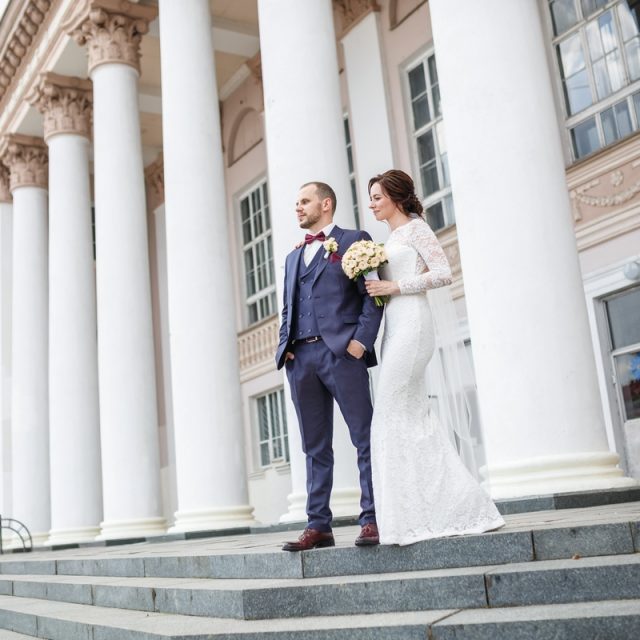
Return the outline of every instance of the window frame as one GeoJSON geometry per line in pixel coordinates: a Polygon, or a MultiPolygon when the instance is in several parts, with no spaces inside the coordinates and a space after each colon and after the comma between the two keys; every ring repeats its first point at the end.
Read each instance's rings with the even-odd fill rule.
{"type": "Polygon", "coordinates": [[[291,459],[289,434],[287,421],[286,402],[284,391],[284,386],[279,386],[257,394],[251,398],[255,426],[253,430],[255,440],[256,462],[256,471],[263,471],[270,468],[281,467],[289,465],[291,459]],[[273,426],[270,419],[269,396],[275,396],[277,408],[279,415],[281,431],[280,435],[274,435],[273,426]],[[269,421],[267,427],[269,434],[269,439],[263,439],[261,431],[261,415],[259,401],[264,398],[267,405],[267,416],[269,421]],[[269,459],[268,463],[263,464],[262,449],[263,445],[268,445],[269,459]],[[279,439],[282,452],[281,456],[274,455],[274,445],[279,439]]]}
{"type": "Polygon", "coordinates": [[[264,175],[239,193],[236,198],[237,224],[239,244],[239,260],[242,277],[242,288],[243,324],[246,328],[250,328],[277,314],[277,300],[274,251],[273,246],[273,229],[271,221],[271,203],[268,192],[268,180],[264,175]],[[271,257],[271,271],[272,281],[270,285],[249,295],[245,254],[248,247],[253,248],[266,240],[265,248],[268,251],[270,245],[271,257]],[[269,226],[267,231],[263,231],[260,235],[251,238],[250,242],[245,243],[242,214],[242,201],[248,198],[250,208],[252,194],[259,189],[263,210],[264,208],[264,193],[266,189],[268,199],[267,201],[269,226]],[[273,310],[271,314],[261,315],[259,301],[273,295],[273,310]],[[251,304],[257,304],[257,318],[251,321],[250,308],[251,304]]]}
{"type": "Polygon", "coordinates": [[[640,77],[612,92],[604,99],[598,100],[596,82],[594,72],[594,62],[591,60],[586,27],[608,11],[612,11],[616,32],[616,44],[620,53],[621,63],[625,79],[630,78],[629,65],[624,51],[626,43],[622,38],[617,7],[626,0],[608,0],[604,5],[584,18],[581,0],[573,0],[577,12],[578,22],[559,35],[555,36],[554,21],[551,8],[553,0],[542,0],[549,37],[549,51],[558,97],[559,108],[561,113],[563,134],[569,152],[570,162],[575,163],[580,162],[640,132],[640,113],[635,105],[633,96],[640,91],[640,77]],[[565,88],[565,82],[559,50],[559,44],[577,34],[579,36],[585,61],[585,67],[593,103],[575,114],[570,115],[565,88]],[[610,142],[606,141],[602,118],[603,114],[622,102],[626,102],[632,126],[631,132],[610,142]],[[581,124],[586,123],[594,117],[599,146],[597,149],[583,155],[578,155],[577,144],[574,143],[573,130],[581,124]]]}
{"type": "Polygon", "coordinates": [[[438,181],[441,186],[444,182],[444,173],[440,150],[440,142],[438,134],[438,126],[444,122],[444,115],[441,107],[439,116],[431,118],[428,123],[417,129],[414,125],[413,102],[409,78],[410,72],[422,65],[428,83],[426,91],[430,113],[434,115],[433,103],[432,86],[428,64],[429,58],[434,57],[437,70],[437,56],[432,42],[418,53],[410,58],[401,65],[401,83],[403,94],[403,101],[408,134],[412,167],[414,171],[416,190],[424,209],[424,216],[427,217],[427,210],[438,203],[442,203],[444,222],[443,226],[432,228],[438,233],[456,224],[452,185],[450,179],[448,185],[440,188],[436,193],[424,195],[418,146],[418,139],[429,130],[433,131],[434,146],[438,181]]]}

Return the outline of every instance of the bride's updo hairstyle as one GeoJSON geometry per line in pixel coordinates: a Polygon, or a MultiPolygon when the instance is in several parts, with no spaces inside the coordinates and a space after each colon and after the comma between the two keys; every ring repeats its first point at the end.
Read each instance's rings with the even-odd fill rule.
{"type": "Polygon", "coordinates": [[[369,195],[373,184],[379,183],[385,195],[391,199],[405,215],[422,217],[423,207],[415,192],[415,187],[412,178],[406,173],[400,170],[392,169],[370,178],[368,185],[369,195]]]}

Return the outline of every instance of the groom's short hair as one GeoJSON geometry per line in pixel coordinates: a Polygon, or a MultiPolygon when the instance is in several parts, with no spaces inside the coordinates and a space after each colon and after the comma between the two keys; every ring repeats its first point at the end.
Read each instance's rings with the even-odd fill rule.
{"type": "Polygon", "coordinates": [[[331,186],[323,182],[315,181],[304,183],[300,189],[313,185],[316,187],[316,192],[321,201],[326,198],[330,198],[332,206],[332,214],[335,213],[337,205],[337,198],[335,193],[331,186]]]}

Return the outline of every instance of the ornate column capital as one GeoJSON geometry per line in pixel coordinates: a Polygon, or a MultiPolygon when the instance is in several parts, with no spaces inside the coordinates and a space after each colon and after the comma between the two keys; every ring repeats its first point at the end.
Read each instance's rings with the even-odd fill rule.
{"type": "Polygon", "coordinates": [[[143,35],[148,32],[149,24],[157,15],[158,7],[135,4],[126,0],[83,0],[80,7],[63,27],[80,46],[87,46],[89,61],[89,72],[102,63],[118,63],[130,65],[140,72],[140,43],[143,35]]]}
{"type": "Polygon", "coordinates": [[[19,134],[9,134],[3,138],[0,148],[0,160],[10,171],[10,188],[12,192],[18,187],[33,186],[46,189],[48,185],[48,159],[47,148],[43,139],[19,134]]]}
{"type": "Polygon", "coordinates": [[[0,162],[0,203],[12,202],[11,190],[10,192],[9,172],[8,169],[2,164],[0,162]]]}
{"type": "Polygon", "coordinates": [[[381,7],[376,0],[333,0],[333,5],[341,19],[341,27],[339,31],[339,37],[341,38],[345,36],[347,32],[372,11],[380,11],[381,7]]]}
{"type": "Polygon", "coordinates": [[[92,92],[92,83],[88,80],[49,73],[45,73],[40,76],[39,83],[27,98],[29,102],[44,114],[44,137],[45,141],[53,135],[63,133],[80,135],[90,138],[91,132],[92,92]]]}

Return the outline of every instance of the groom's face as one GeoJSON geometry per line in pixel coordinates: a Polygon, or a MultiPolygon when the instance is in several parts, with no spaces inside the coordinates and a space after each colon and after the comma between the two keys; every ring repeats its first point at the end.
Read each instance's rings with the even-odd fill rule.
{"type": "MultiPolygon", "coordinates": [[[[296,205],[296,213],[300,228],[305,229],[310,229],[314,227],[323,220],[324,215],[322,203],[318,195],[316,186],[312,184],[302,188],[298,194],[296,205]]],[[[322,225],[321,228],[327,225],[322,225]]]]}

